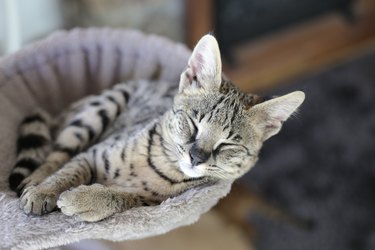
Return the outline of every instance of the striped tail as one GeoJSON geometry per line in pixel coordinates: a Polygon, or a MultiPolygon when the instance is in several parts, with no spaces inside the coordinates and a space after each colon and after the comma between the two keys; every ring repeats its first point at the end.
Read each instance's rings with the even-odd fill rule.
{"type": "Polygon", "coordinates": [[[52,144],[51,131],[50,124],[51,126],[51,119],[48,114],[40,110],[38,110],[32,115],[25,118],[22,122],[19,128],[19,135],[17,141],[17,154],[16,163],[9,177],[9,184],[11,189],[15,191],[21,182],[27,177],[44,162],[47,155],[50,152],[52,144]]]}

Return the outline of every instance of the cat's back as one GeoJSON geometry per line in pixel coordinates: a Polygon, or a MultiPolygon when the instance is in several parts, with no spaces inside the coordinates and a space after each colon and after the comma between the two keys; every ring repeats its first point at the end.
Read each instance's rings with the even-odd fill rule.
{"type": "Polygon", "coordinates": [[[176,83],[172,83],[164,81],[138,80],[131,81],[118,84],[121,87],[126,87],[129,91],[129,98],[127,106],[116,120],[111,130],[107,135],[117,135],[123,133],[130,134],[134,133],[143,128],[152,121],[158,118],[162,115],[169,109],[172,107],[173,98],[177,92],[178,88],[177,81],[176,83]]]}

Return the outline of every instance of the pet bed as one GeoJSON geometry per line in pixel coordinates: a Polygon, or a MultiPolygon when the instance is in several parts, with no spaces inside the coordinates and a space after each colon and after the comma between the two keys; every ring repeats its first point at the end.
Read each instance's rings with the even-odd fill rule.
{"type": "Polygon", "coordinates": [[[42,217],[27,215],[19,208],[19,201],[15,193],[9,189],[7,180],[15,160],[17,128],[21,120],[36,107],[41,107],[53,114],[57,113],[71,102],[89,94],[96,93],[113,84],[131,79],[153,79],[157,78],[177,84],[180,74],[187,63],[190,52],[185,46],[155,35],[148,35],[132,30],[88,29],[77,29],[67,32],[58,32],[41,41],[35,43],[14,54],[0,58],[0,249],[39,249],[58,246],[86,239],[103,239],[118,241],[142,238],[165,233],[175,228],[196,222],[201,214],[207,211],[229,192],[231,183],[222,181],[214,185],[196,188],[188,191],[177,197],[169,199],[158,206],[134,208],[96,223],[81,222],[57,211],[42,217]]]}

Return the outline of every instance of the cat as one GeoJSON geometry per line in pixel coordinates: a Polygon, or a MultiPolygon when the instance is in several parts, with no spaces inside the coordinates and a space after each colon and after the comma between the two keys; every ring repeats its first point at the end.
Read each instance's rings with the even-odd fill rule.
{"type": "Polygon", "coordinates": [[[89,96],[73,104],[55,120],[41,110],[23,121],[18,141],[17,162],[9,180],[12,189],[18,191],[20,198],[20,208],[27,214],[43,215],[59,208],[64,215],[75,216],[84,221],[98,221],[117,213],[134,207],[156,205],[169,198],[200,185],[210,185],[222,179],[235,180],[250,170],[258,160],[258,155],[264,141],[279,132],[283,123],[294,113],[304,100],[305,96],[303,92],[297,91],[268,100],[256,95],[243,93],[223,75],[219,47],[213,35],[205,35],[199,41],[193,51],[185,71],[182,72],[179,84],[158,81],[136,80],[118,84],[96,96],[89,96]]]}

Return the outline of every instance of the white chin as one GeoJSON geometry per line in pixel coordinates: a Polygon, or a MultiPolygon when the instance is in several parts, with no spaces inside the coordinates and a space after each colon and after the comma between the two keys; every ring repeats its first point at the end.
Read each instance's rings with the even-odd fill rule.
{"type": "Polygon", "coordinates": [[[200,167],[202,167],[203,163],[202,165],[194,166],[194,168],[191,164],[185,163],[180,163],[180,168],[183,173],[189,177],[195,178],[204,176],[202,171],[200,171],[200,167]]]}

